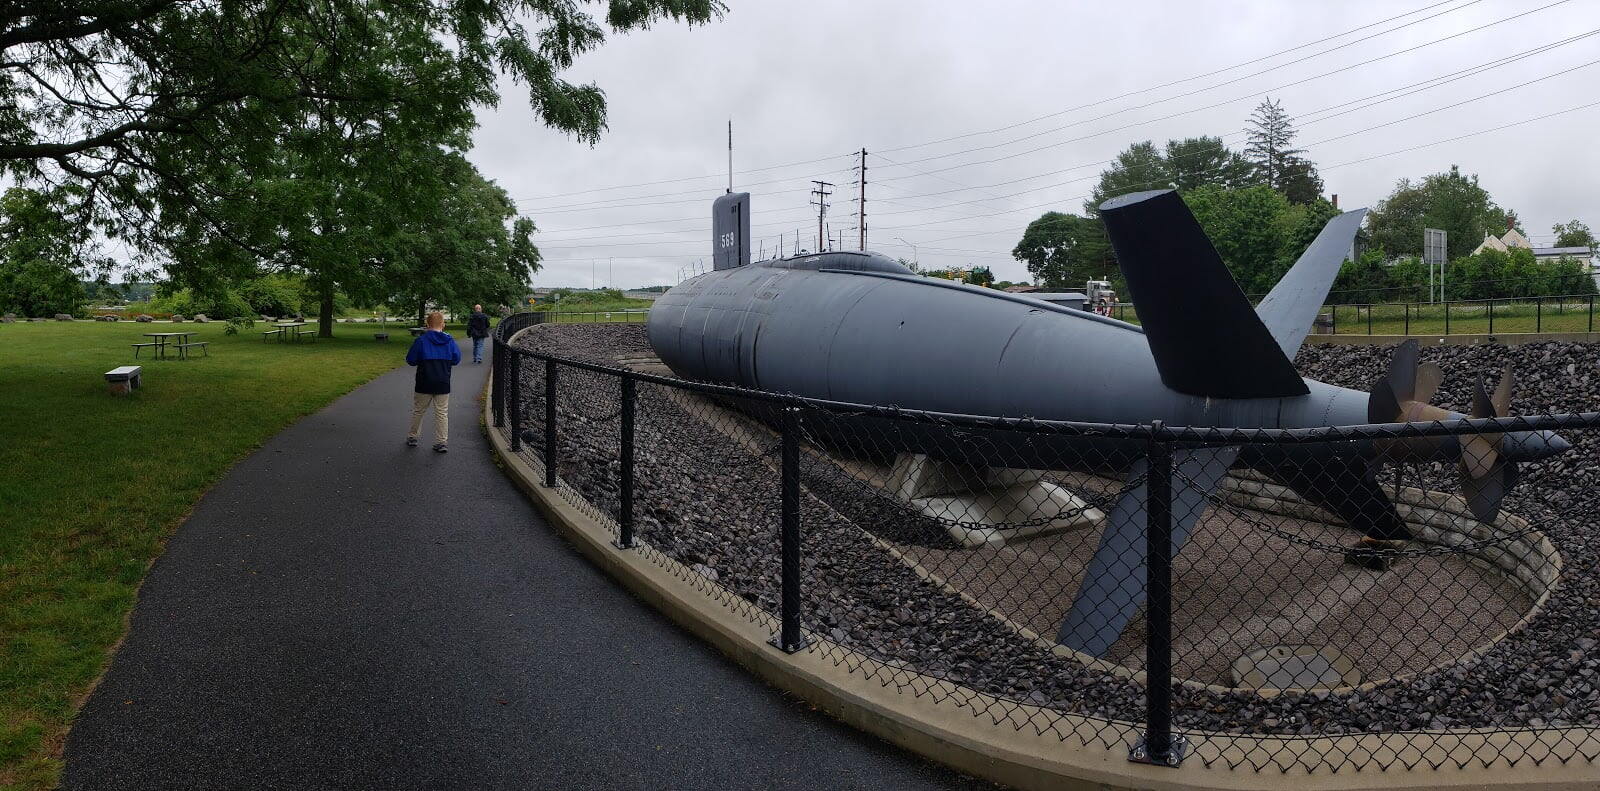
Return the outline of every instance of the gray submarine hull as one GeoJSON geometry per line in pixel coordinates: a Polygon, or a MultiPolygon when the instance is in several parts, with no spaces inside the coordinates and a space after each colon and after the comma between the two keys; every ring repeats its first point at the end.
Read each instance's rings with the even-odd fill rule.
{"type": "MultiPolygon", "coordinates": [[[[668,291],[653,304],[648,323],[649,342],[663,363],[684,378],[835,401],[948,413],[1125,425],[1159,419],[1171,425],[1264,427],[1357,424],[1365,421],[1367,393],[1307,381],[1308,394],[1290,398],[1218,399],[1177,393],[1164,385],[1143,332],[1136,325],[1026,297],[922,276],[881,255],[835,252],[764,262],[702,274],[668,291]]],[[[1037,468],[1100,461],[1121,467],[1144,452],[1143,440],[1079,434],[1058,435],[1000,430],[957,433],[913,421],[819,416],[817,430],[842,441],[854,435],[886,452],[913,452],[1001,467],[1037,468]]]]}

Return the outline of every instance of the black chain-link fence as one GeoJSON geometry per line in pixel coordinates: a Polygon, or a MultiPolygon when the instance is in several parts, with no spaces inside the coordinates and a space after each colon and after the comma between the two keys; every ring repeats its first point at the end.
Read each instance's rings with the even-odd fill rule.
{"type": "Polygon", "coordinates": [[[539,319],[513,315],[496,331],[492,404],[495,428],[564,498],[613,530],[619,550],[640,553],[766,629],[783,650],[813,652],[907,694],[954,701],[985,722],[1127,751],[1131,760],[1174,766],[1190,761],[1280,771],[1595,761],[1600,752],[1600,588],[1592,475],[1600,466],[1600,413],[1509,417],[1509,387],[1482,380],[1466,388],[1470,419],[1428,405],[1440,381],[1426,366],[1393,367],[1372,396],[1393,422],[1335,428],[1235,429],[1090,424],[946,414],[810,399],[679,380],[650,353],[643,326],[542,326],[508,340],[539,319]]]}

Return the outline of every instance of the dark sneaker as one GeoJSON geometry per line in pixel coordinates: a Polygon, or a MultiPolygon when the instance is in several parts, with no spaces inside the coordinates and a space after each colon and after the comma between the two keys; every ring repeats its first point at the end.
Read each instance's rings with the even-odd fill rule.
{"type": "Polygon", "coordinates": [[[406,447],[417,447],[419,443],[418,438],[414,437],[408,437],[406,440],[406,447]]]}
{"type": "Polygon", "coordinates": [[[445,443],[437,443],[433,445],[433,449],[435,452],[444,453],[449,452],[445,443]]]}

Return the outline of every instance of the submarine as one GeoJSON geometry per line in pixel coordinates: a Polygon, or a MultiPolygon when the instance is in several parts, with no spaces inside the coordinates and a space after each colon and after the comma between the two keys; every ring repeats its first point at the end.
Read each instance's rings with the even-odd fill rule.
{"type": "MultiPolygon", "coordinates": [[[[713,269],[670,288],[651,306],[648,341],[660,360],[682,378],[826,400],[932,412],[1119,425],[1161,421],[1170,426],[1237,428],[1308,428],[1470,417],[1428,404],[1444,375],[1434,364],[1419,364],[1415,341],[1399,346],[1387,374],[1365,392],[1302,378],[1292,364],[1362,223],[1364,209],[1334,216],[1264,300],[1252,307],[1177,192],[1159,190],[1120,195],[1101,204],[1103,219],[1141,324],[1137,325],[1019,295],[919,275],[892,259],[876,253],[834,251],[752,262],[749,249],[750,193],[728,193],[713,201],[713,269]]],[[[1553,431],[1519,431],[1493,435],[1284,444],[1184,445],[1173,451],[1173,552],[1181,548],[1212,491],[1235,463],[1259,470],[1342,518],[1372,541],[1397,541],[1412,538],[1376,476],[1381,462],[1445,461],[1459,464],[1463,494],[1474,516],[1491,522],[1521,463],[1561,453],[1570,446],[1553,431]]],[[[1145,440],[1087,432],[952,431],[926,422],[830,415],[819,421],[840,436],[867,432],[890,450],[1006,468],[1057,469],[1074,459],[1119,468],[1131,483],[1144,475],[1145,440]]],[[[1145,487],[1141,484],[1119,498],[1057,641],[1096,656],[1103,655],[1142,602],[1145,487]]],[[[1470,418],[1506,416],[1513,382],[1508,369],[1492,391],[1479,381],[1470,418]]]]}

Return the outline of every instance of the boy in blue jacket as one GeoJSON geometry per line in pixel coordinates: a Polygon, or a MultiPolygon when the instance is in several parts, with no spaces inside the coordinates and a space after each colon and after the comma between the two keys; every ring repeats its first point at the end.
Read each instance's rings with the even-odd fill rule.
{"type": "Polygon", "coordinates": [[[415,392],[409,434],[406,441],[408,447],[417,447],[419,430],[424,413],[431,405],[435,418],[435,443],[432,450],[442,453],[447,452],[448,424],[448,409],[451,368],[461,362],[461,352],[453,337],[443,331],[444,315],[437,311],[428,315],[426,322],[428,330],[414,340],[407,354],[407,363],[416,367],[415,392]]]}

